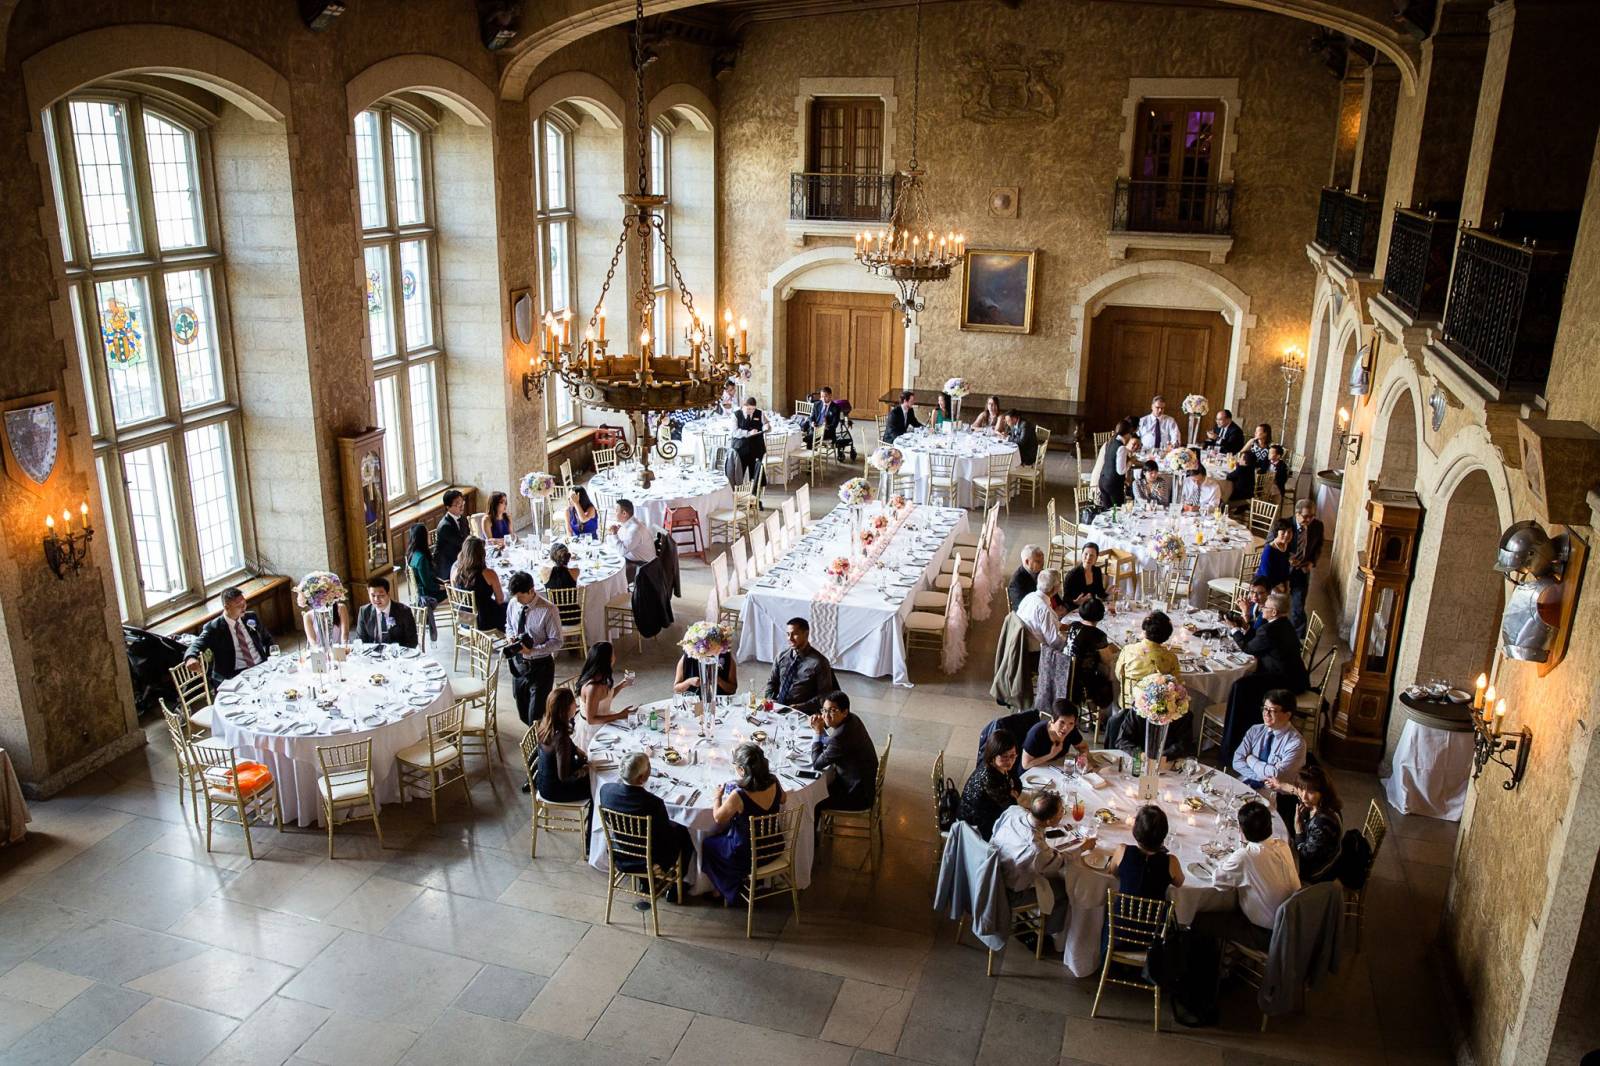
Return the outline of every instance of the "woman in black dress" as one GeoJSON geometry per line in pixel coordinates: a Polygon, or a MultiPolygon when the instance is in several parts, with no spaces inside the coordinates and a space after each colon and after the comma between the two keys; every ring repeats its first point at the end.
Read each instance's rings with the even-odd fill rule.
{"type": "MultiPolygon", "coordinates": [[[[700,665],[698,660],[684,653],[677,663],[673,689],[674,693],[700,695],[700,665]]],[[[734,695],[738,688],[737,669],[731,652],[722,652],[718,658],[716,689],[718,695],[734,695]]]]}
{"type": "Polygon", "coordinates": [[[735,413],[735,429],[733,435],[732,449],[740,478],[749,477],[755,484],[758,497],[761,489],[759,478],[762,461],[766,453],[764,434],[768,423],[753,397],[747,397],[741,410],[735,413]]]}
{"type": "Polygon", "coordinates": [[[1096,543],[1087,541],[1082,548],[1080,565],[1066,571],[1063,577],[1063,589],[1061,598],[1067,610],[1080,608],[1092,598],[1104,601],[1108,597],[1103,570],[1098,565],[1099,549],[1096,543]]]}
{"type": "Polygon", "coordinates": [[[1079,609],[1079,619],[1069,625],[1063,653],[1074,661],[1076,689],[1071,693],[1071,700],[1079,704],[1086,700],[1103,709],[1111,705],[1113,693],[1112,680],[1106,668],[1103,654],[1109,646],[1109,640],[1098,624],[1105,617],[1105,606],[1101,600],[1090,598],[1079,609]]]}
{"type": "Polygon", "coordinates": [[[959,808],[959,818],[970,825],[986,840],[990,839],[995,823],[1004,810],[1016,803],[1018,792],[1013,773],[1019,757],[1016,739],[1006,729],[996,729],[985,743],[980,764],[969,777],[964,787],[959,808]]]}
{"type": "MultiPolygon", "coordinates": [[[[585,755],[575,746],[572,734],[577,702],[572,690],[564,686],[555,689],[548,698],[547,711],[535,726],[538,745],[535,781],[540,798],[553,803],[578,803],[590,799],[589,769],[585,755]]],[[[583,840],[587,842],[589,812],[586,808],[583,840]]]]}
{"type": "Polygon", "coordinates": [[[475,628],[481,631],[504,630],[506,616],[505,594],[497,573],[486,565],[486,542],[478,536],[467,536],[452,571],[451,583],[455,588],[472,593],[475,607],[475,628]]]}
{"type": "MultiPolygon", "coordinates": [[[[549,574],[544,583],[546,590],[578,588],[577,569],[571,566],[571,553],[564,543],[556,543],[550,547],[549,556],[551,566],[549,574]]],[[[563,606],[559,609],[563,625],[571,626],[577,624],[583,608],[577,604],[570,607],[563,606]]]]}
{"type": "Polygon", "coordinates": [[[1184,882],[1184,874],[1178,858],[1164,847],[1169,828],[1166,815],[1158,806],[1147,805],[1140,808],[1135,817],[1132,833],[1135,843],[1120,845],[1107,871],[1118,878],[1118,890],[1124,894],[1153,899],[1165,899],[1169,886],[1181,886],[1184,882]]]}

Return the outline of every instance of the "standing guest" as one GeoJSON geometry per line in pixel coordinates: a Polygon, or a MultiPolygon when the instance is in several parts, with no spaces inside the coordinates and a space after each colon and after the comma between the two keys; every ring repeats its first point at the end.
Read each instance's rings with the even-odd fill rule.
{"type": "Polygon", "coordinates": [[[1181,864],[1177,856],[1166,849],[1165,843],[1169,830],[1167,815],[1158,805],[1144,805],[1136,813],[1132,829],[1133,843],[1119,845],[1106,871],[1117,876],[1119,893],[1127,895],[1156,900],[1166,899],[1168,887],[1182,887],[1185,879],[1181,864]]]}
{"type": "Polygon", "coordinates": [[[853,811],[867,810],[875,803],[878,766],[876,749],[864,723],[850,711],[850,699],[842,691],[834,690],[827,694],[819,710],[811,715],[810,723],[816,734],[811,749],[813,769],[820,774],[830,768],[834,771],[828,778],[828,794],[817,806],[818,811],[829,809],[853,811]]]}
{"type": "Polygon", "coordinates": [[[1237,941],[1262,950],[1268,948],[1278,908],[1301,887],[1293,851],[1288,842],[1271,835],[1271,814],[1264,804],[1252,801],[1243,805],[1238,812],[1238,821],[1245,843],[1219,863],[1211,882],[1217,891],[1236,890],[1238,909],[1225,911],[1209,910],[1198,913],[1192,927],[1197,933],[1225,940],[1237,941]]]}
{"type": "Polygon", "coordinates": [[[1272,593],[1261,605],[1262,622],[1251,633],[1235,628],[1230,635],[1238,648],[1256,659],[1256,670],[1236,681],[1230,692],[1224,730],[1222,757],[1225,763],[1230,761],[1246,729],[1254,718],[1264,695],[1274,689],[1286,689],[1291,695],[1287,706],[1291,712],[1294,706],[1293,695],[1309,688],[1308,670],[1301,658],[1298,639],[1287,616],[1289,607],[1287,595],[1272,593]]]}
{"type": "MultiPolygon", "coordinates": [[[[623,759],[620,781],[603,784],[599,792],[600,808],[624,814],[645,816],[649,819],[652,861],[659,867],[670,871],[681,862],[685,871],[693,870],[695,862],[694,846],[687,828],[671,819],[664,801],[645,788],[651,772],[650,758],[642,752],[634,752],[623,759]]],[[[613,853],[613,862],[620,871],[645,873],[643,860],[613,853]]],[[[667,902],[678,903],[675,885],[666,893],[667,902]]]]}
{"type": "MultiPolygon", "coordinates": [[[[577,709],[577,699],[569,688],[561,687],[550,694],[546,712],[534,727],[538,744],[535,771],[535,780],[540,798],[553,803],[579,803],[590,798],[590,780],[587,759],[573,740],[574,717],[577,709]]],[[[588,819],[586,814],[584,840],[588,837],[588,819]]]]}
{"type": "Polygon", "coordinates": [[[1166,413],[1166,402],[1163,396],[1157,395],[1152,398],[1150,413],[1141,417],[1138,426],[1138,434],[1144,451],[1162,453],[1183,443],[1181,432],[1175,419],[1166,413]]]}
{"type": "Polygon", "coordinates": [[[1180,492],[1180,501],[1183,512],[1205,513],[1220,509],[1223,498],[1223,482],[1209,477],[1202,465],[1186,469],[1180,492]]]}
{"type": "Polygon", "coordinates": [[[393,644],[408,648],[415,648],[419,642],[415,616],[408,606],[393,600],[388,579],[377,575],[366,580],[369,602],[358,610],[356,639],[371,644],[393,644]]]}
{"type": "Polygon", "coordinates": [[[272,641],[256,614],[249,609],[247,600],[240,588],[228,587],[221,592],[222,613],[208,621],[190,641],[185,657],[187,662],[203,662],[203,653],[209,651],[211,655],[209,675],[213,690],[216,684],[267,660],[272,641]]]}
{"type": "Polygon", "coordinates": [[[1207,433],[1206,440],[1220,452],[1224,454],[1234,454],[1240,452],[1245,442],[1243,431],[1233,420],[1232,412],[1225,408],[1219,410],[1215,417],[1215,428],[1207,433]]]}
{"type": "MultiPolygon", "coordinates": [[[[735,772],[735,780],[721,785],[711,814],[719,829],[703,839],[700,855],[701,868],[726,906],[738,903],[752,868],[750,818],[777,813],[783,807],[784,793],[759,744],[747,742],[736,746],[730,760],[735,772]]],[[[773,855],[756,858],[777,858],[773,855]]]]}
{"type": "Polygon", "coordinates": [[[1168,508],[1172,501],[1172,491],[1169,481],[1162,474],[1158,463],[1154,460],[1146,460],[1139,469],[1139,473],[1133,484],[1133,494],[1136,502],[1147,503],[1159,508],[1168,508]]]}
{"type": "Polygon", "coordinates": [[[1018,461],[1021,466],[1030,466],[1036,461],[1039,446],[1035,428],[1032,423],[1025,420],[1020,409],[1012,408],[1006,413],[1004,422],[1006,438],[1018,447],[1018,461]]]}
{"type": "Polygon", "coordinates": [[[1044,567],[1046,555],[1042,548],[1034,544],[1025,544],[1020,552],[1020,564],[1012,576],[1007,591],[1008,600],[1011,611],[1015,612],[1022,599],[1037,589],[1037,576],[1044,567]]]}
{"type": "Polygon", "coordinates": [[[734,383],[731,379],[724,385],[716,406],[719,411],[726,414],[730,414],[737,410],[738,406],[737,391],[734,383]]]}
{"type": "Polygon", "coordinates": [[[1280,444],[1272,444],[1268,451],[1268,462],[1266,470],[1271,476],[1271,482],[1274,486],[1276,498],[1281,500],[1286,492],[1287,481],[1291,473],[1287,461],[1284,447],[1280,444]]]}
{"type": "Polygon", "coordinates": [[[1123,419],[1118,424],[1111,439],[1106,442],[1097,458],[1092,477],[1096,487],[1096,501],[1098,506],[1104,509],[1121,506],[1127,502],[1128,477],[1137,449],[1138,439],[1132,419],[1123,419]]]}
{"type": "Polygon", "coordinates": [[[1272,778],[1267,781],[1268,786],[1279,790],[1280,796],[1290,796],[1296,801],[1294,815],[1288,822],[1302,885],[1333,880],[1342,848],[1342,803],[1332,782],[1319,764],[1306,762],[1290,782],[1272,778]]]}
{"type": "Polygon", "coordinates": [[[598,539],[599,514],[585,487],[576,485],[569,493],[565,517],[569,535],[573,537],[588,537],[598,539]]]}
{"type": "Polygon", "coordinates": [[[915,393],[910,390],[902,390],[899,403],[889,411],[883,430],[883,442],[892,443],[901,436],[916,428],[923,428],[914,411],[915,393]]]}
{"type": "Polygon", "coordinates": [[[450,489],[445,492],[442,499],[445,510],[436,529],[433,561],[435,573],[444,577],[450,575],[457,558],[470,531],[465,514],[467,502],[465,495],[460,490],[450,489]]]}
{"type": "Polygon", "coordinates": [[[1078,609],[1079,617],[1067,627],[1064,653],[1074,662],[1074,689],[1069,697],[1077,702],[1087,701],[1101,708],[1110,706],[1113,694],[1111,679],[1106,668],[1106,660],[1111,647],[1108,637],[1098,626],[1107,612],[1104,602],[1098,599],[1091,599],[1078,609]]]}
{"type": "Polygon", "coordinates": [[[1254,498],[1257,469],[1254,459],[1254,453],[1248,449],[1239,452],[1236,467],[1227,474],[1227,481],[1230,487],[1228,497],[1229,506],[1246,505],[1254,498]]]}
{"type": "Polygon", "coordinates": [[[771,672],[765,691],[765,697],[811,716],[818,714],[826,697],[837,688],[832,668],[826,657],[809,643],[810,624],[804,617],[794,617],[787,622],[786,629],[789,647],[780,652],[771,672]]]}
{"type": "Polygon", "coordinates": [[[498,574],[486,564],[486,542],[477,536],[468,536],[464,542],[451,574],[452,587],[472,593],[475,612],[474,627],[481,631],[490,632],[504,629],[506,618],[506,598],[498,574]]]}
{"type": "Polygon", "coordinates": [[[1299,636],[1304,637],[1308,621],[1305,608],[1312,571],[1317,564],[1324,545],[1324,526],[1317,517],[1314,501],[1302,497],[1295,505],[1295,527],[1290,550],[1291,569],[1288,581],[1291,600],[1291,620],[1299,636]]]}
{"type": "Polygon", "coordinates": [[[1264,547],[1254,576],[1266,580],[1275,591],[1287,587],[1292,573],[1291,545],[1295,531],[1295,522],[1289,519],[1277,519],[1273,524],[1270,538],[1264,547]]]}
{"type": "MultiPolygon", "coordinates": [[[[550,571],[544,582],[545,590],[571,589],[578,587],[578,568],[571,566],[571,554],[566,545],[558,542],[552,545],[549,551],[550,571]]],[[[562,625],[567,626],[576,626],[581,619],[582,607],[578,604],[560,607],[562,625]]]]}
{"type": "Polygon", "coordinates": [[[1030,727],[1022,744],[1021,765],[1023,770],[1052,763],[1071,752],[1074,756],[1087,755],[1089,748],[1078,727],[1079,711],[1068,699],[1057,699],[1050,720],[1042,720],[1030,727]]]}
{"type": "Polygon", "coordinates": [[[1044,932],[1053,939],[1064,930],[1069,914],[1068,898],[1063,872],[1071,854],[1064,849],[1058,850],[1047,837],[1048,831],[1060,825],[1066,812],[1061,796],[1050,791],[1034,796],[1027,807],[1015,806],[1006,808],[996,820],[990,840],[996,849],[1007,888],[1010,893],[1025,893],[1034,889],[1036,878],[1050,882],[1056,899],[1063,902],[1051,909],[1044,932]]]}
{"type": "MultiPolygon", "coordinates": [[[[673,689],[675,693],[700,695],[701,678],[698,660],[683,653],[676,664],[673,689]]],[[[723,651],[718,657],[715,688],[718,695],[734,695],[738,688],[737,666],[732,651],[723,651]]]]}
{"type": "Polygon", "coordinates": [[[987,841],[991,838],[996,821],[1006,809],[1016,804],[1019,794],[1013,774],[1019,756],[1017,742],[1006,729],[996,729],[984,745],[981,761],[965,783],[959,807],[959,819],[971,826],[987,841]]]}
{"type": "Polygon", "coordinates": [[[496,491],[490,494],[487,507],[485,524],[486,538],[490,543],[500,545],[511,532],[512,525],[509,515],[507,493],[496,491]]]}
{"type": "Polygon", "coordinates": [[[1172,637],[1173,627],[1169,616],[1160,611],[1153,611],[1141,624],[1143,639],[1123,648],[1115,664],[1114,673],[1118,682],[1125,686],[1152,674],[1179,674],[1178,658],[1164,643],[1172,637]]]}
{"type": "Polygon", "coordinates": [[[1258,468],[1265,469],[1270,459],[1270,450],[1272,442],[1272,426],[1267,423],[1260,423],[1255,426],[1252,438],[1244,446],[1244,450],[1251,451],[1253,461],[1258,468]]]}
{"type": "Polygon", "coordinates": [[[563,643],[561,619],[557,607],[539,593],[532,576],[524,571],[516,571],[507,582],[512,602],[508,605],[506,625],[508,668],[513,678],[513,690],[519,719],[525,724],[532,725],[545,707],[554,684],[554,657],[563,643]]]}
{"type": "Polygon", "coordinates": [[[625,676],[619,681],[614,676],[614,647],[610,641],[599,641],[591,645],[577,682],[579,718],[574,727],[575,744],[586,752],[590,737],[603,725],[625,718],[637,709],[633,704],[616,711],[612,710],[614,697],[632,684],[632,678],[625,676]]]}
{"type": "Polygon", "coordinates": [[[629,565],[630,579],[635,568],[656,559],[654,538],[648,525],[636,516],[634,505],[630,499],[618,499],[615,509],[618,522],[611,524],[608,539],[629,565]]]}
{"type": "Polygon", "coordinates": [[[933,430],[939,432],[944,424],[953,422],[951,399],[947,394],[941,391],[937,394],[935,408],[933,414],[933,430]]]}
{"type": "Polygon", "coordinates": [[[1088,542],[1083,545],[1080,555],[1080,564],[1067,571],[1063,583],[1062,599],[1069,609],[1080,608],[1091,599],[1106,600],[1107,594],[1104,573],[1098,565],[1099,546],[1094,542],[1088,542]]]}
{"type": "Polygon", "coordinates": [[[983,409],[972,422],[972,430],[982,430],[986,429],[998,432],[1002,411],[999,396],[992,395],[987,398],[983,409]]]}
{"type": "Polygon", "coordinates": [[[732,435],[732,449],[742,478],[748,477],[754,486],[758,498],[761,490],[760,472],[766,452],[765,433],[770,427],[767,417],[759,409],[756,399],[752,396],[745,399],[742,410],[734,415],[735,426],[732,435]]]}
{"type": "Polygon", "coordinates": [[[1249,728],[1231,759],[1231,766],[1240,779],[1266,796],[1276,795],[1281,814],[1290,828],[1294,825],[1296,795],[1278,788],[1277,781],[1293,781],[1304,763],[1306,755],[1304,742],[1292,725],[1292,714],[1295,703],[1293,694],[1283,689],[1273,689],[1266,694],[1261,708],[1260,723],[1249,728]]]}
{"type": "Polygon", "coordinates": [[[427,627],[430,639],[438,639],[432,610],[444,597],[444,592],[433,566],[432,555],[428,542],[428,533],[424,523],[416,522],[409,527],[405,552],[405,562],[417,604],[424,608],[427,627]]]}

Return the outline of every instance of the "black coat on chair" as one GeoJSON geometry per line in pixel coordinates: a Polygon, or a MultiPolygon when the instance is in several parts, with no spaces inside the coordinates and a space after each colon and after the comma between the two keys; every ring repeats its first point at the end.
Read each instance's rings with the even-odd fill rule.
{"type": "Polygon", "coordinates": [[[631,601],[634,615],[634,621],[640,636],[650,639],[673,623],[674,618],[671,605],[672,593],[664,562],[660,557],[639,567],[636,573],[631,601]]]}

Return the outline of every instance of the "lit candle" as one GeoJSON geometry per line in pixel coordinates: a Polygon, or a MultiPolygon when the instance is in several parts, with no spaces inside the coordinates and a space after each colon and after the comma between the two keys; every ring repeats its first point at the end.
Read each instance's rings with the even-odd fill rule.
{"type": "Polygon", "coordinates": [[[733,313],[731,309],[726,309],[725,307],[723,319],[726,326],[731,326],[733,321],[733,313]]]}
{"type": "Polygon", "coordinates": [[[647,358],[649,353],[649,349],[651,342],[651,334],[648,328],[644,328],[641,332],[639,336],[641,357],[647,358]]]}
{"type": "Polygon", "coordinates": [[[561,327],[561,343],[563,347],[570,345],[571,339],[571,327],[572,315],[570,310],[563,312],[561,327]]]}
{"type": "Polygon", "coordinates": [[[1345,407],[1340,407],[1338,411],[1338,417],[1339,427],[1341,431],[1345,430],[1348,425],[1350,417],[1349,411],[1345,407]]]}
{"type": "Polygon", "coordinates": [[[1507,710],[1505,698],[1500,698],[1495,705],[1494,720],[1494,734],[1497,736],[1501,734],[1503,726],[1503,721],[1507,710]]]}
{"type": "Polygon", "coordinates": [[[592,369],[594,357],[594,345],[595,337],[594,330],[591,328],[585,330],[585,356],[588,367],[592,369]]]}
{"type": "Polygon", "coordinates": [[[1496,700],[1496,688],[1491,684],[1485,689],[1483,706],[1486,708],[1492,708],[1496,700]]]}
{"type": "Polygon", "coordinates": [[[748,349],[747,320],[741,317],[739,323],[739,341],[740,353],[743,357],[748,354],[748,349]]]}
{"type": "Polygon", "coordinates": [[[83,528],[87,529],[87,523],[88,509],[86,501],[80,503],[80,508],[81,524],[83,528]]]}
{"type": "Polygon", "coordinates": [[[1480,673],[1475,683],[1475,688],[1473,702],[1473,707],[1476,711],[1483,708],[1484,704],[1485,691],[1488,682],[1485,674],[1480,673]]]}
{"type": "Polygon", "coordinates": [[[52,515],[47,514],[45,517],[45,524],[47,528],[53,536],[54,528],[54,519],[52,515]]]}
{"type": "Polygon", "coordinates": [[[71,515],[68,510],[64,509],[62,516],[62,523],[66,530],[70,533],[71,515]]]}
{"type": "Polygon", "coordinates": [[[599,308],[598,315],[598,339],[600,343],[606,342],[606,310],[603,305],[599,308]]]}

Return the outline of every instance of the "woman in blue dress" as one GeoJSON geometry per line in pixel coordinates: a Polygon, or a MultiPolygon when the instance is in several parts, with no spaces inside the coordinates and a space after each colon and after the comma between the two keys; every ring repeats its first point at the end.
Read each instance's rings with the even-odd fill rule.
{"type": "Polygon", "coordinates": [[[1291,544],[1295,527],[1292,519],[1277,519],[1273,525],[1271,539],[1263,546],[1262,553],[1255,577],[1265,579],[1275,589],[1287,586],[1291,570],[1291,544]]]}
{"type": "Polygon", "coordinates": [[[511,531],[511,522],[508,511],[508,499],[506,493],[497,491],[489,495],[486,516],[486,540],[492,544],[501,544],[511,531]]]}
{"type": "Polygon", "coordinates": [[[784,792],[770,769],[764,753],[758,745],[746,742],[736,748],[731,759],[738,780],[722,785],[713,815],[720,829],[704,839],[701,849],[701,867],[726,905],[737,903],[751,871],[751,844],[750,821],[752,817],[777,813],[783,806],[784,792]]]}
{"type": "Polygon", "coordinates": [[[573,537],[598,538],[599,517],[598,511],[584,487],[576,485],[569,494],[569,502],[566,514],[566,521],[569,533],[573,537]]]}

